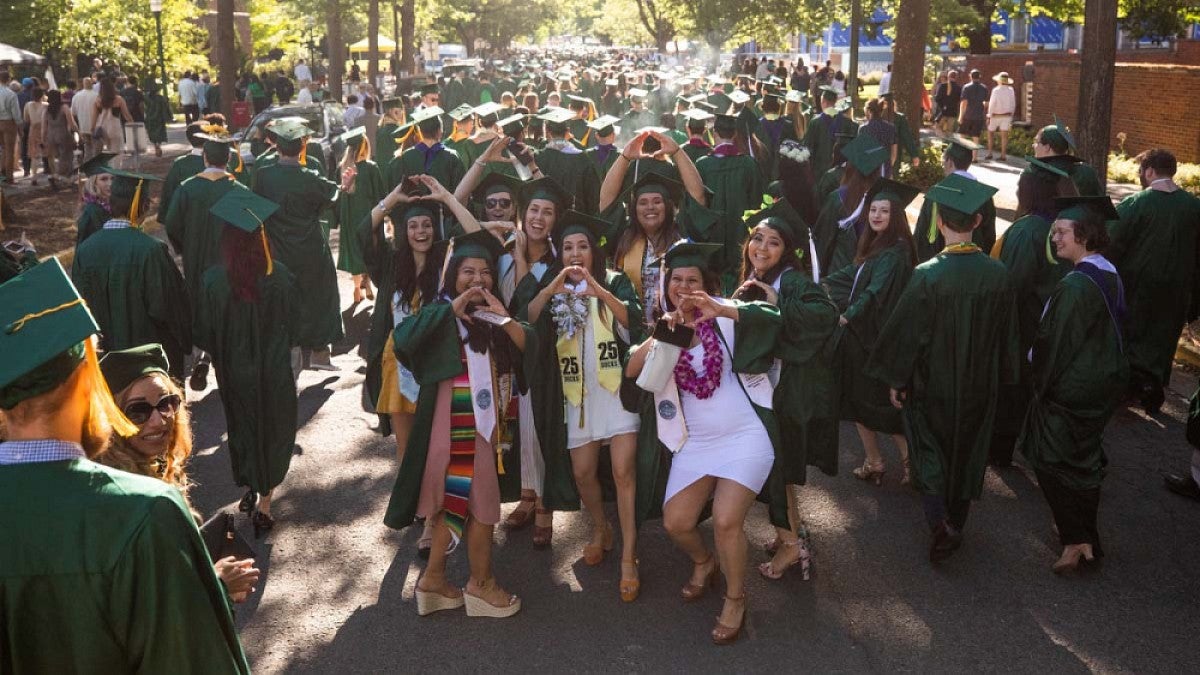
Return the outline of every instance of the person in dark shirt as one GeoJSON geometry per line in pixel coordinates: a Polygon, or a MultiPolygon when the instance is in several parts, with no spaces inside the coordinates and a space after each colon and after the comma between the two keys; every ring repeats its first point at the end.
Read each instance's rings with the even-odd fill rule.
{"type": "Polygon", "coordinates": [[[986,118],[986,106],[990,96],[987,86],[983,84],[980,70],[971,70],[971,82],[964,86],[961,91],[961,99],[959,109],[959,132],[964,136],[971,138],[977,144],[983,131],[986,118]]]}
{"type": "Polygon", "coordinates": [[[956,131],[961,98],[961,88],[957,81],[957,71],[951,71],[940,79],[935,92],[934,101],[938,111],[936,120],[937,126],[943,135],[949,135],[956,131]]]}

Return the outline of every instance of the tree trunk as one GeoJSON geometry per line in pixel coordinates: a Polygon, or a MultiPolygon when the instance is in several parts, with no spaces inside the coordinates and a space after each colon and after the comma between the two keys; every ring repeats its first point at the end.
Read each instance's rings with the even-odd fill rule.
{"type": "Polygon", "coordinates": [[[380,0],[370,0],[368,6],[368,56],[369,60],[367,72],[368,83],[373,87],[377,86],[379,69],[378,67],[379,55],[380,9],[380,0]]]}
{"type": "Polygon", "coordinates": [[[401,71],[412,73],[415,66],[415,50],[414,46],[415,34],[415,0],[403,0],[400,11],[401,23],[401,32],[400,47],[401,51],[400,66],[401,71]]]}
{"type": "Polygon", "coordinates": [[[217,0],[216,32],[218,44],[222,46],[217,55],[217,66],[219,86],[219,97],[221,105],[221,113],[225,115],[228,120],[232,120],[231,107],[235,99],[235,82],[237,78],[237,52],[234,48],[235,40],[234,13],[234,0],[217,0]]]}
{"type": "Polygon", "coordinates": [[[959,4],[974,9],[979,15],[979,22],[973,27],[963,32],[968,39],[968,51],[972,54],[992,54],[992,46],[991,18],[997,8],[997,0],[959,0],[959,4]]]}
{"type": "Polygon", "coordinates": [[[859,89],[858,84],[860,36],[863,20],[863,13],[862,0],[852,0],[851,13],[850,42],[849,49],[849,65],[847,71],[847,90],[850,97],[853,116],[859,108],[859,89]]]}
{"type": "Polygon", "coordinates": [[[327,87],[334,100],[341,101],[343,97],[342,82],[345,66],[345,46],[342,31],[340,0],[327,0],[326,6],[327,14],[327,41],[329,62],[327,87]]]}
{"type": "Polygon", "coordinates": [[[897,110],[905,115],[914,136],[918,138],[923,119],[922,92],[924,85],[924,62],[930,22],[931,0],[901,0],[896,14],[896,38],[894,44],[893,72],[891,90],[894,95],[897,110]]]}
{"type": "Polygon", "coordinates": [[[1107,182],[1107,162],[1110,143],[1112,99],[1115,77],[1117,10],[1117,0],[1086,0],[1081,56],[1078,105],[1080,113],[1075,123],[1080,157],[1094,167],[1103,183],[1107,182]]]}

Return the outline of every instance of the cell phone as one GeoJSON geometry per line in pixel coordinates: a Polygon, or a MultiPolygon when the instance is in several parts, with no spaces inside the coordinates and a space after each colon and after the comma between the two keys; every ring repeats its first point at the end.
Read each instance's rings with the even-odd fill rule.
{"type": "Polygon", "coordinates": [[[511,321],[511,317],[506,317],[486,309],[477,309],[471,313],[471,317],[497,326],[502,326],[511,321]]]}
{"type": "Polygon", "coordinates": [[[674,329],[670,328],[669,323],[661,317],[656,323],[652,336],[656,340],[685,349],[689,349],[694,336],[695,330],[681,323],[677,323],[674,329]]]}
{"type": "Polygon", "coordinates": [[[510,152],[524,165],[529,165],[533,160],[533,156],[528,146],[519,141],[514,141],[509,147],[510,152]]]}

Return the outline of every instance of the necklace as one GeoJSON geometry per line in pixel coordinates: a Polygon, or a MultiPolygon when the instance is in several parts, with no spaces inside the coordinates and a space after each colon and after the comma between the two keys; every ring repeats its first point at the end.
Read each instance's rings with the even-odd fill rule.
{"type": "Polygon", "coordinates": [[[719,386],[724,358],[713,322],[709,320],[696,324],[696,331],[700,338],[703,349],[703,364],[705,371],[702,376],[697,374],[693,366],[693,358],[689,350],[683,350],[673,372],[677,386],[703,400],[710,398],[719,386]]]}
{"type": "Polygon", "coordinates": [[[950,244],[945,247],[944,252],[953,254],[966,253],[973,253],[981,250],[974,242],[961,242],[960,243],[950,244]]]}

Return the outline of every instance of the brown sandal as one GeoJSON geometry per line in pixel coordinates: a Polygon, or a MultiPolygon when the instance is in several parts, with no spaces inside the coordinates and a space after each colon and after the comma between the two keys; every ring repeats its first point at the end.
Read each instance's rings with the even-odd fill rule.
{"type": "Polygon", "coordinates": [[[739,638],[746,621],[745,594],[738,597],[725,596],[725,600],[734,602],[741,601],[743,604],[743,614],[737,626],[733,627],[722,624],[719,616],[711,634],[712,639],[715,645],[728,645],[733,643],[739,638]]]}
{"type": "Polygon", "coordinates": [[[521,495],[519,504],[513,511],[509,513],[505,521],[506,528],[510,530],[518,530],[523,528],[532,522],[535,508],[522,508],[527,504],[536,504],[537,500],[537,496],[528,496],[521,495]]]}
{"type": "Polygon", "coordinates": [[[536,509],[536,516],[546,516],[550,517],[551,522],[549,526],[542,526],[537,523],[535,519],[533,538],[533,546],[540,549],[549,547],[551,543],[553,532],[553,528],[552,511],[540,507],[536,509]]]}
{"type": "MultiPolygon", "coordinates": [[[[702,598],[708,587],[715,587],[719,573],[719,564],[714,563],[712,570],[706,576],[701,585],[692,584],[690,579],[681,589],[680,594],[683,601],[689,602],[702,598]]],[[[711,552],[709,556],[704,562],[697,564],[693,563],[695,567],[700,568],[714,561],[713,555],[711,552]]]]}
{"type": "Polygon", "coordinates": [[[603,562],[606,551],[612,551],[614,535],[612,525],[607,525],[605,532],[602,538],[602,543],[599,545],[588,543],[583,550],[583,559],[586,565],[591,566],[598,566],[603,562]]]}

